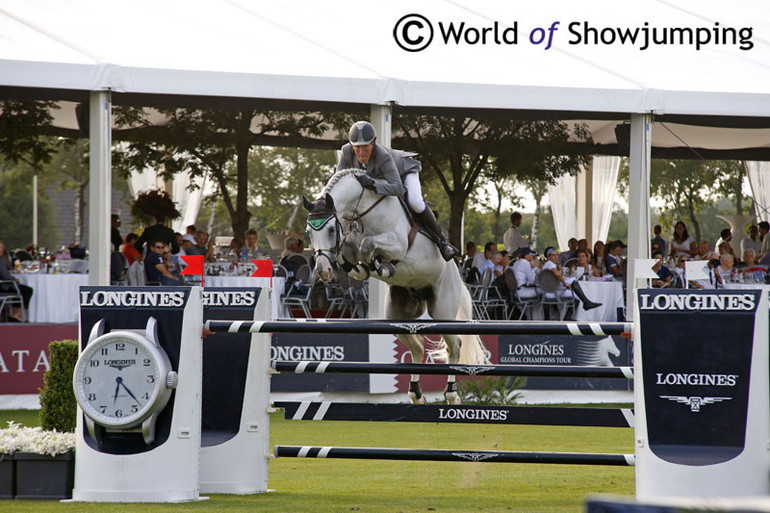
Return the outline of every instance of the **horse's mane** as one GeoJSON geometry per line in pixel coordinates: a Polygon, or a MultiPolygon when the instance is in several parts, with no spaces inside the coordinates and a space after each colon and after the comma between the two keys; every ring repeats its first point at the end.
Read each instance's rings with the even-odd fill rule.
{"type": "Polygon", "coordinates": [[[321,197],[325,195],[331,191],[341,179],[348,175],[358,173],[363,171],[359,169],[351,168],[337,171],[328,181],[321,193],[321,197]]]}

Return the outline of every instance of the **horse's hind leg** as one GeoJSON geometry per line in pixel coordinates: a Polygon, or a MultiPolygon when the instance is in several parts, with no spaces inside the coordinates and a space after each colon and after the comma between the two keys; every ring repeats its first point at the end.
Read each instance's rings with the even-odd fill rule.
{"type": "MultiPolygon", "coordinates": [[[[422,363],[424,352],[424,344],[422,335],[410,334],[397,335],[401,341],[409,350],[411,354],[413,363],[422,363]]],[[[424,404],[426,400],[421,389],[420,382],[420,374],[411,374],[408,395],[412,403],[420,404],[424,404]]]]}

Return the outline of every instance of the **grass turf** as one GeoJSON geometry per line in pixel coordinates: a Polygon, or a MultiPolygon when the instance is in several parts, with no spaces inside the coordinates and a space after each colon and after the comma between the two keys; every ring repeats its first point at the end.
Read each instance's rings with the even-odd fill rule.
{"type": "MultiPolygon", "coordinates": [[[[109,512],[128,513],[167,512],[350,512],[469,512],[581,512],[586,495],[595,493],[634,494],[634,471],[632,467],[425,462],[374,460],[333,460],[281,458],[270,461],[269,487],[275,492],[245,496],[212,495],[208,501],[178,504],[105,504],[11,501],[0,502],[0,512],[109,512]]],[[[444,424],[286,421],[277,413],[271,416],[271,445],[328,445],[343,446],[574,452],[633,453],[633,430],[628,428],[605,428],[444,424]]],[[[34,426],[38,412],[0,412],[0,426],[10,419],[34,426]]]]}

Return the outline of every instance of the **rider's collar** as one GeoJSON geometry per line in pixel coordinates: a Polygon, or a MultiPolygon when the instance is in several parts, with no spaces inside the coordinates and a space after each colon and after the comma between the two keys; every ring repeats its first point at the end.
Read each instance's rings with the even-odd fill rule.
{"type": "Polygon", "coordinates": [[[324,211],[326,212],[321,212],[309,214],[307,222],[314,231],[317,231],[323,228],[327,222],[335,216],[335,213],[332,211],[324,211]]]}

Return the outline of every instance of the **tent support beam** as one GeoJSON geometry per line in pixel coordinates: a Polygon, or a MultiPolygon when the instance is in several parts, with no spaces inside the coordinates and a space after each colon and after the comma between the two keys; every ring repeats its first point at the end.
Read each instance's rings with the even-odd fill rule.
{"type": "Polygon", "coordinates": [[[629,167],[629,201],[628,236],[627,295],[626,299],[627,311],[627,319],[631,320],[634,302],[633,291],[636,287],[645,287],[645,280],[639,280],[634,284],[635,268],[635,258],[648,258],[650,247],[650,213],[649,208],[650,186],[650,176],[652,129],[652,113],[631,114],[630,152],[629,167]]]}
{"type": "Polygon", "coordinates": [[[89,286],[106,286],[110,284],[110,243],[112,182],[111,177],[111,93],[107,91],[91,91],[90,96],[89,122],[90,144],[90,159],[89,168],[90,172],[89,193],[89,232],[88,236],[89,258],[89,286]]]}

